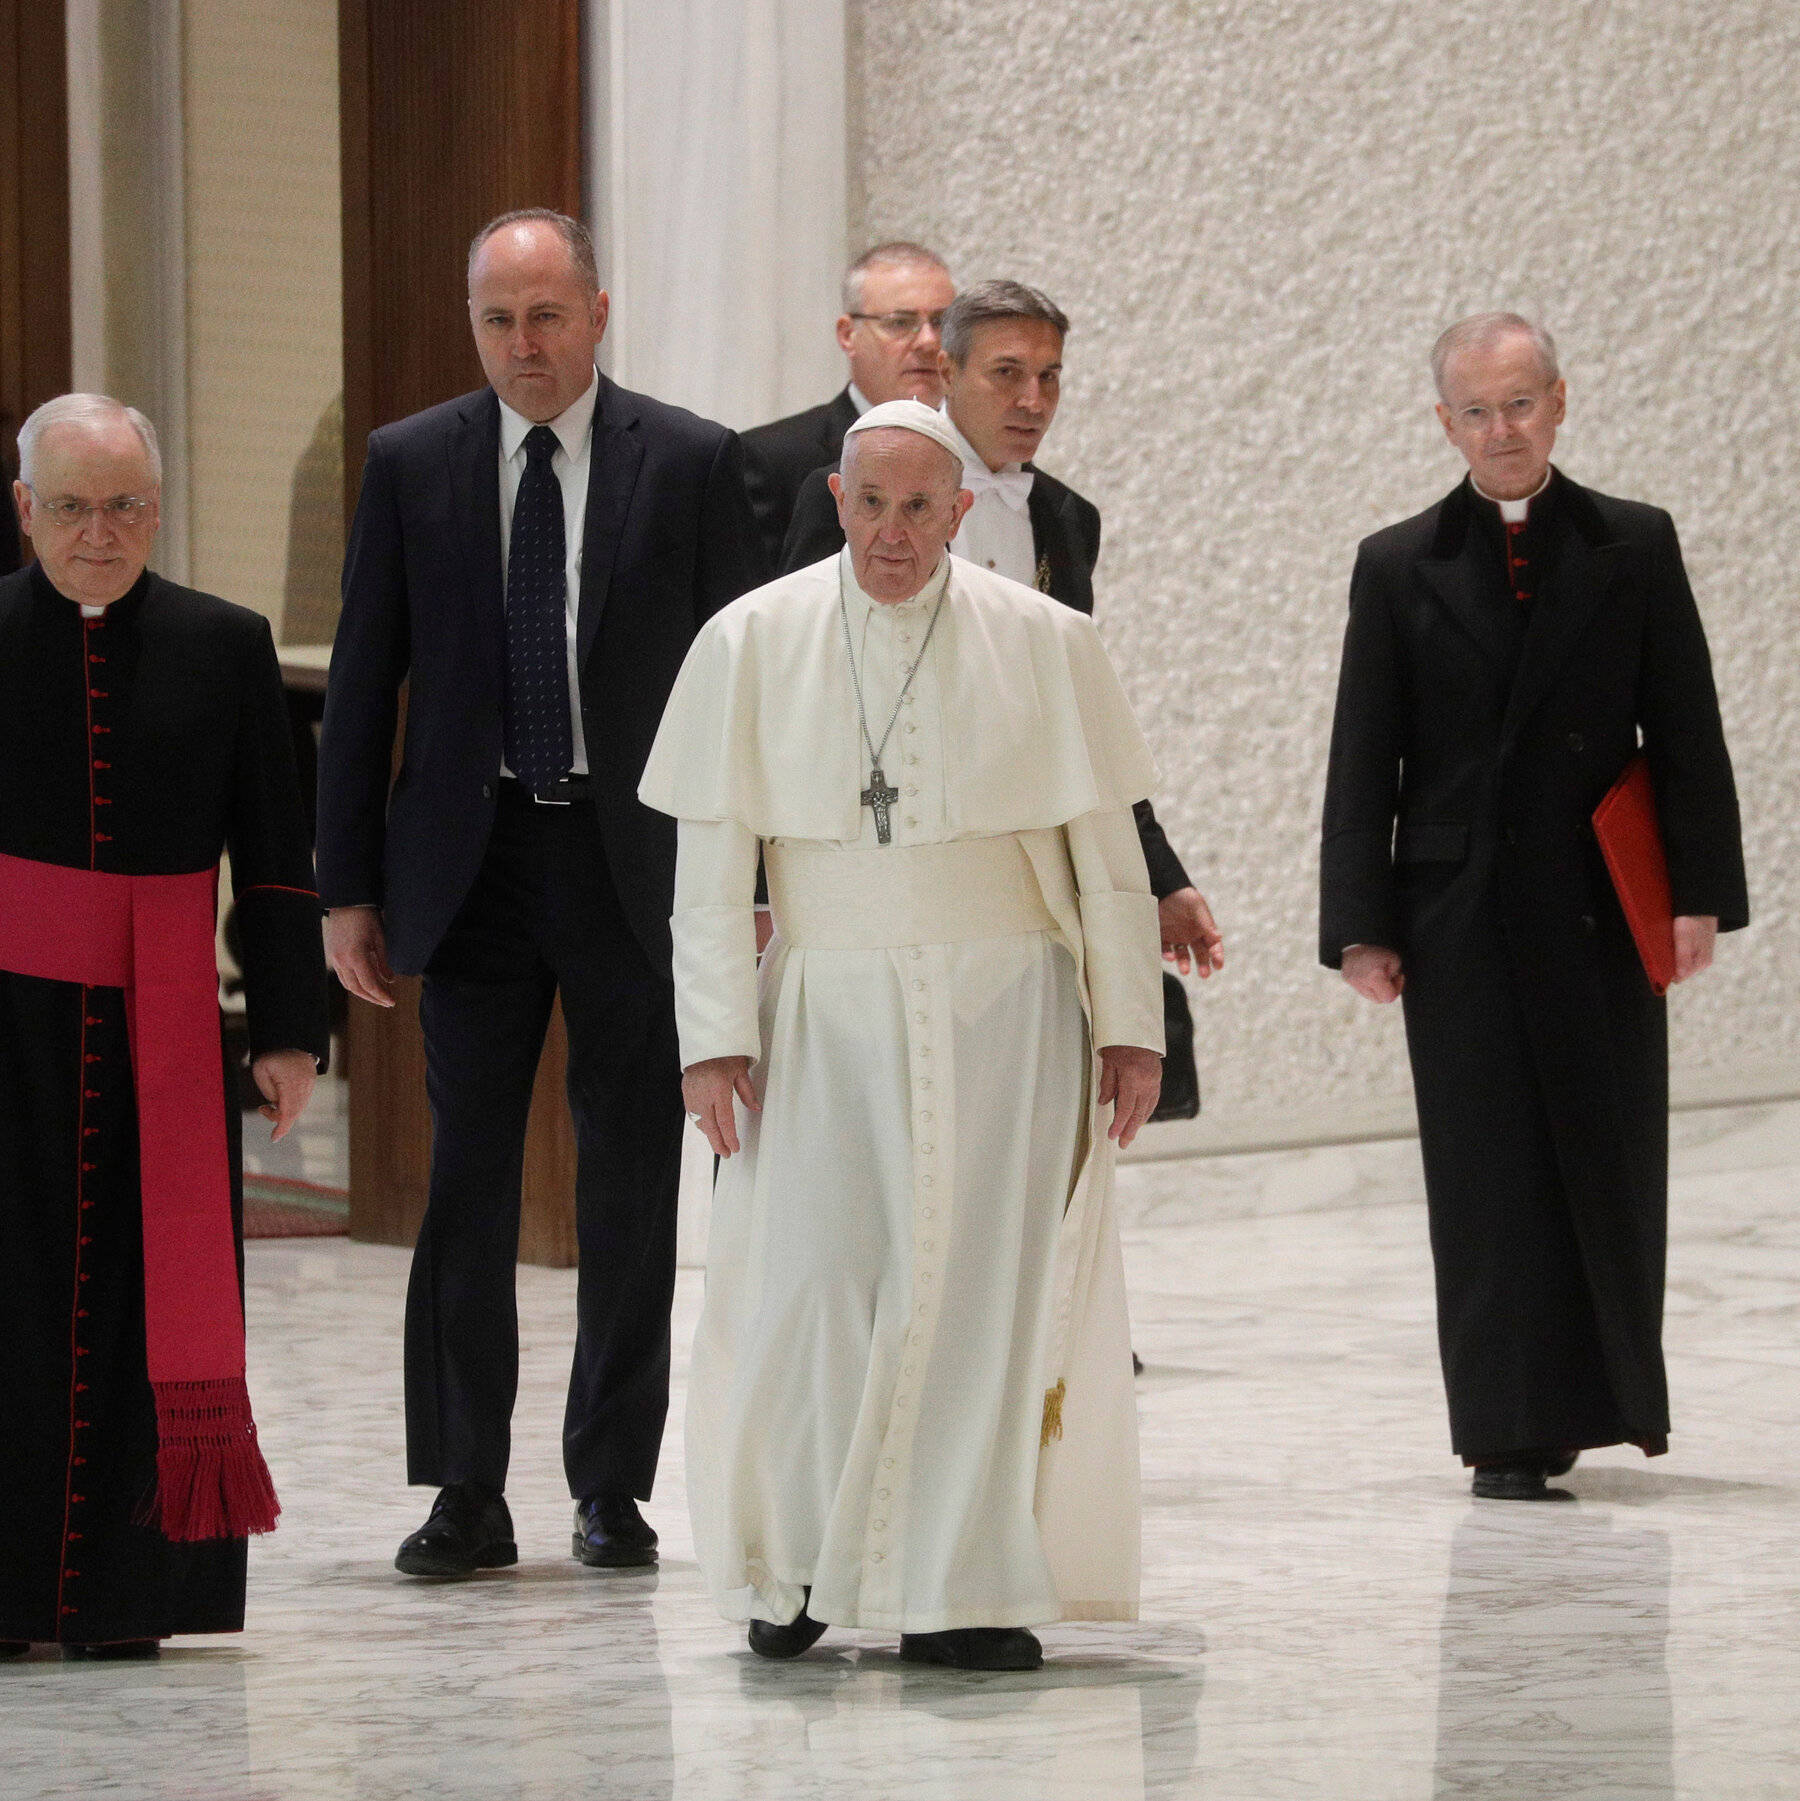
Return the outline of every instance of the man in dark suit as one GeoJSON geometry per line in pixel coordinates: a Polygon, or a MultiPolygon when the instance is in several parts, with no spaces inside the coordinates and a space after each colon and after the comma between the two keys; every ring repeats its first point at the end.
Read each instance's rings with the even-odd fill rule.
{"type": "Polygon", "coordinates": [[[763,576],[733,433],[610,383],[594,367],[608,308],[585,227],[536,208],[493,221],[474,241],[469,264],[470,319],[489,387],[374,432],[349,546],[321,743],[318,853],[329,959],[353,995],[389,1006],[393,970],[424,973],[421,1011],[433,1129],[430,1193],[407,1294],[406,1373],[409,1481],[441,1487],[429,1521],[403,1543],[396,1564],[409,1574],[450,1575],[517,1561],[504,1489],[518,1367],[514,1283],[523,1145],[532,1086],[553,1000],[560,994],[569,1043],[568,1095],[577,1137],[578,1329],[564,1430],[564,1463],[577,1507],[574,1554],[595,1567],[654,1564],[656,1538],[635,1504],[650,1496],[667,1404],[677,1185],[683,1123],[670,979],[673,823],[638,804],[634,793],[670,687],[698,624],[763,576]],[[398,689],[408,687],[403,757],[389,792],[398,689]]]}
{"type": "Polygon", "coordinates": [[[936,253],[911,241],[889,241],[867,251],[845,272],[836,336],[848,362],[849,383],[832,400],[753,429],[743,435],[747,486],[772,569],[778,562],[800,486],[813,469],[837,466],[847,428],[873,405],[908,397],[936,407],[941,398],[940,327],[956,289],[946,265],[936,253]]]}
{"type": "Polygon", "coordinates": [[[1402,999],[1421,1131],[1453,1449],[1474,1469],[1474,1494],[1495,1499],[1562,1498],[1550,1484],[1586,1448],[1631,1441],[1653,1455],[1666,1449],[1669,1418],[1660,1336],[1666,1238],[1667,1076],[1665,1004],[1650,987],[1590,825],[1593,811],[1641,745],[1649,765],[1671,877],[1677,981],[1710,964],[1715,933],[1748,922],[1738,811],[1705,638],[1667,513],[1584,489],[1550,465],[1566,394],[1549,334],[1516,314],[1485,314],[1451,327],[1432,354],[1440,420],[1470,475],[1438,505],[1363,542],[1353,577],[1323,820],[1321,959],[1371,1001],[1402,999]]]}
{"type": "MultiPolygon", "coordinates": [[[[1092,577],[1099,553],[1101,521],[1094,504],[1031,462],[1057,411],[1068,318],[1045,295],[1018,282],[990,280],[959,294],[944,316],[942,366],[945,410],[962,450],[965,486],[975,497],[950,547],[954,553],[1027,584],[1084,613],[1095,610],[1092,577]]],[[[1203,897],[1182,868],[1147,800],[1135,808],[1140,837],[1159,910],[1165,955],[1183,971],[1207,977],[1224,963],[1222,938],[1203,897]]],[[[803,482],[781,558],[784,574],[837,553],[845,542],[829,480],[832,469],[819,469],[803,482]]]]}

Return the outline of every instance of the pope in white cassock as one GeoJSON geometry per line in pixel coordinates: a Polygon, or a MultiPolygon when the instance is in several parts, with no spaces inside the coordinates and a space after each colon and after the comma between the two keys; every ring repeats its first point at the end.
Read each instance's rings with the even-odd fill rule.
{"type": "Polygon", "coordinates": [[[763,1656],[797,1656],[829,1625],[898,1631],[902,1658],[966,1668],[1035,1668],[1042,1658],[1033,1624],[1136,1617],[1140,1483],[1131,1360],[1112,1186],[1113,1159],[1156,1103],[1162,1042],[1159,923],[1130,808],[1154,786],[1152,761],[1090,620],[1026,587],[950,556],[945,548],[970,502],[942,416],[906,399],[872,408],[851,430],[834,488],[848,541],[845,552],[745,595],[702,628],[678,678],[639,790],[644,802],[680,820],[673,963],[687,1105],[723,1162],[714,1198],[705,1305],[694,1350],[687,1419],[689,1493],[698,1555],[719,1606],[763,1656]],[[775,930],[758,974],[753,899],[761,849],[775,930]]]}

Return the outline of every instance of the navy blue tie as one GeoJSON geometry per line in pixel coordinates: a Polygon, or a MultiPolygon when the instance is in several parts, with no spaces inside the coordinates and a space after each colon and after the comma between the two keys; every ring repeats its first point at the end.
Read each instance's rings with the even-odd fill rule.
{"type": "Polygon", "coordinates": [[[566,636],[566,544],[562,489],[550,462],[558,442],[554,431],[540,423],[525,435],[527,460],[516,497],[511,526],[506,593],[506,678],[503,746],[508,767],[525,787],[540,794],[569,775],[573,752],[566,636]]]}

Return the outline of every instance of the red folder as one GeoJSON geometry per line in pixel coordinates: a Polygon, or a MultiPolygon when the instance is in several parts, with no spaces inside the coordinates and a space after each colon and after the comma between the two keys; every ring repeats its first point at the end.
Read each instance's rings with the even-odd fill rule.
{"type": "Polygon", "coordinates": [[[1656,810],[1654,792],[1645,755],[1635,754],[1591,816],[1594,830],[1653,992],[1664,995],[1675,976],[1672,899],[1666,856],[1656,810]]]}

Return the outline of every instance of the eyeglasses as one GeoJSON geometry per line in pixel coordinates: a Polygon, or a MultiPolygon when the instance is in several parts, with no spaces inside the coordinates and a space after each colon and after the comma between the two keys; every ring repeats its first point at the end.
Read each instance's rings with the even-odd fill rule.
{"type": "Polygon", "coordinates": [[[1514,426],[1523,426],[1533,418],[1545,399],[1541,396],[1523,395],[1509,400],[1497,408],[1480,405],[1474,405],[1460,409],[1454,416],[1461,429],[1477,434],[1487,431],[1499,420],[1514,426]]]}
{"type": "Polygon", "coordinates": [[[121,495],[96,503],[89,503],[73,498],[37,498],[37,507],[63,528],[82,529],[91,515],[99,515],[109,524],[122,530],[139,524],[152,502],[148,497],[121,495]]]}
{"type": "Polygon", "coordinates": [[[945,314],[943,309],[927,313],[899,311],[880,314],[854,312],[849,315],[852,319],[871,323],[879,336],[896,341],[914,338],[928,325],[934,332],[940,332],[945,314]]]}

